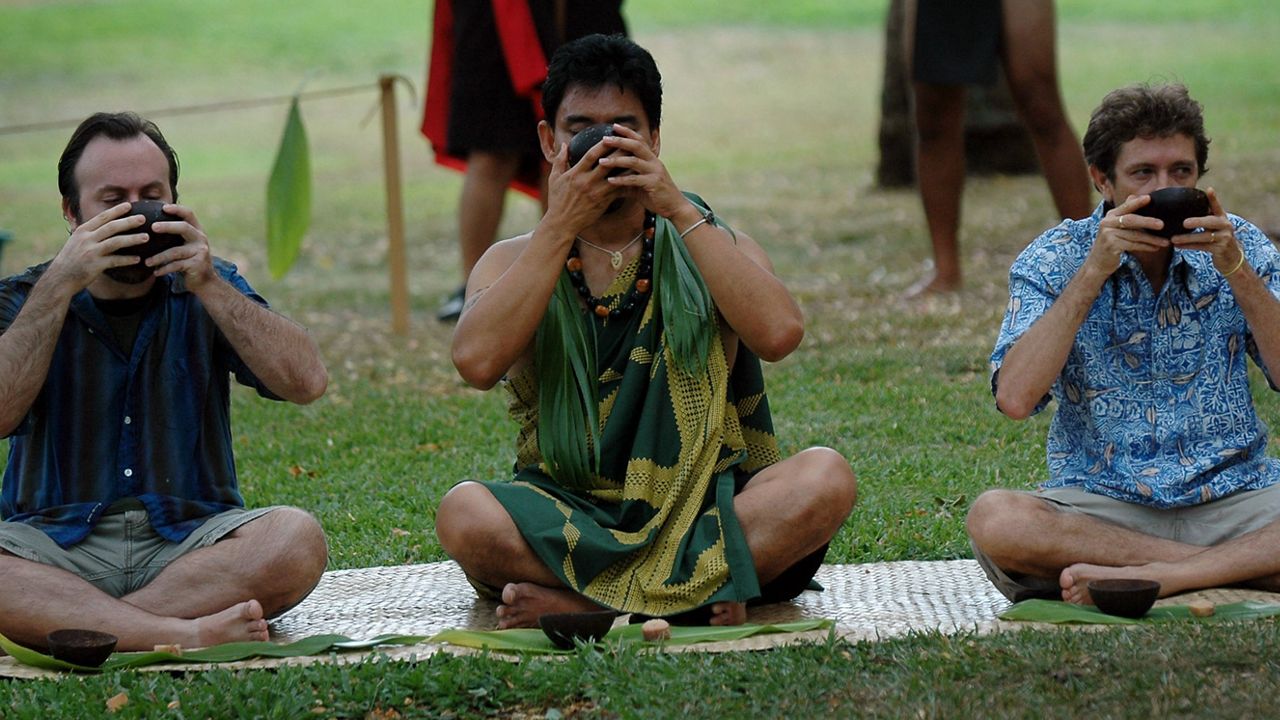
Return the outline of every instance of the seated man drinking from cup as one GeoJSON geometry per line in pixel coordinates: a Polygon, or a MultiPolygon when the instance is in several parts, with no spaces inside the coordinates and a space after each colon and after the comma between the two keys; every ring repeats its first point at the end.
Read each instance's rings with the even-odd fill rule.
{"type": "Polygon", "coordinates": [[[1205,172],[1208,146],[1201,107],[1181,85],[1124,87],[1108,94],[1092,115],[1083,143],[1092,178],[1104,201],[1090,218],[1063,221],[1021,252],[1010,272],[1010,300],[992,358],[992,387],[999,410],[1018,420],[1057,400],[1047,444],[1049,478],[1038,491],[990,490],[976,500],[966,520],[975,554],[994,584],[1011,600],[1042,596],[1089,604],[1089,580],[1133,577],[1160,582],[1160,596],[1201,588],[1237,584],[1280,590],[1280,460],[1266,456],[1267,431],[1253,408],[1246,355],[1258,365],[1274,391],[1280,359],[1280,252],[1256,226],[1225,211],[1214,189],[1206,190],[1208,212],[1199,211],[1170,227],[1153,215],[1161,188],[1194,188],[1205,172]]]}

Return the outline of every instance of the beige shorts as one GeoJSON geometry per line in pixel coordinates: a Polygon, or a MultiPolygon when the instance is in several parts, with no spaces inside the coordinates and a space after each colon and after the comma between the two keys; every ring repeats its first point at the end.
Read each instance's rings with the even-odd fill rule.
{"type": "MultiPolygon", "coordinates": [[[[1084,514],[1140,533],[1191,545],[1212,546],[1259,529],[1280,520],[1280,483],[1259,490],[1239,492],[1211,502],[1182,508],[1158,509],[1117,500],[1074,487],[1052,488],[1025,493],[1046,501],[1062,512],[1084,514]]],[[[975,557],[995,587],[1013,602],[1036,597],[1060,599],[1061,592],[1056,578],[1049,579],[1008,573],[998,567],[971,542],[975,557]]]]}
{"type": "Polygon", "coordinates": [[[173,561],[193,551],[212,545],[240,527],[278,508],[274,506],[249,510],[236,508],[211,516],[181,543],[174,543],[158,535],[150,524],[146,510],[136,501],[120,501],[112,505],[84,540],[64,549],[41,530],[21,522],[0,522],[0,549],[26,560],[64,569],[84,579],[109,595],[119,598],[136,591],[149,583],[173,561]]]}

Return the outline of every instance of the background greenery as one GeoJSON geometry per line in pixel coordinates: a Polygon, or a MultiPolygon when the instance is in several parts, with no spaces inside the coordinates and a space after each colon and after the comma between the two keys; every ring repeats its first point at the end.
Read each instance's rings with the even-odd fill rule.
{"type": "MultiPolygon", "coordinates": [[[[303,103],[312,148],[314,219],[298,266],[280,282],[268,279],[263,238],[265,184],[287,106],[156,117],[182,158],[182,199],[196,209],[217,253],[232,259],[279,310],[307,324],[320,342],[332,375],[329,394],[309,407],[282,406],[236,392],[234,429],[244,493],[251,504],[292,503],[314,510],[330,534],[333,569],[441,560],[432,522],[439,495],[460,478],[504,476],[513,436],[500,392],[479,393],[462,386],[448,361],[449,328],[431,320],[433,308],[458,280],[454,216],[460,177],[435,165],[417,130],[429,31],[430,3],[315,0],[306,3],[0,0],[0,127],[81,118],[94,110],[131,108],[143,111],[368,84],[369,92],[303,103]],[[400,102],[414,326],[407,339],[390,335],[382,168],[374,85],[380,72],[402,73],[419,87],[400,102]]],[[[762,241],[808,316],[806,342],[792,357],[767,369],[771,398],[784,451],[825,443],[847,455],[860,477],[862,499],[832,547],[831,563],[969,557],[962,516],[975,495],[992,486],[1030,487],[1043,475],[1044,417],[1018,424],[1001,418],[989,399],[986,359],[1005,302],[1005,271],[1019,248],[1055,220],[1048,194],[1038,177],[974,179],[967,185],[963,241],[969,288],[956,296],[908,304],[897,297],[926,267],[927,239],[915,193],[873,188],[885,0],[740,1],[632,0],[626,7],[635,38],[653,51],[665,75],[664,156],[677,182],[706,196],[724,216],[762,241]]],[[[929,635],[876,644],[844,644],[745,655],[657,657],[589,653],[565,663],[436,658],[417,664],[171,676],[134,675],[0,684],[15,717],[104,713],[104,699],[124,690],[132,699],[121,715],[298,717],[491,714],[504,716],[841,715],[1262,715],[1276,688],[1276,627],[1263,622],[1239,627],[947,638],[929,635]]],[[[1204,104],[1212,145],[1208,178],[1230,208],[1280,237],[1279,49],[1280,5],[1236,0],[1189,2],[1060,0],[1059,52],[1064,96],[1078,132],[1102,94],[1121,83],[1167,79],[1184,81],[1204,104]]],[[[5,275],[51,256],[64,240],[54,164],[71,128],[0,135],[0,228],[15,233],[0,262],[5,275]]],[[[511,235],[536,223],[536,205],[513,194],[502,232],[511,235]]],[[[1259,391],[1259,410],[1273,425],[1280,414],[1274,395],[1259,391]]]]}

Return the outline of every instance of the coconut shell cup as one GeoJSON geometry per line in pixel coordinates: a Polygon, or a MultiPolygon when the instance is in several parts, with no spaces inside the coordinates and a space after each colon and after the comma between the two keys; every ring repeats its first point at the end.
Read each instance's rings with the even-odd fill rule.
{"type": "Polygon", "coordinates": [[[132,203],[127,216],[143,215],[146,220],[142,226],[127,233],[132,234],[146,232],[149,239],[143,244],[123,248],[114,254],[121,255],[137,255],[143,261],[155,255],[183,244],[185,239],[180,235],[165,233],[158,233],[153,230],[153,224],[157,222],[169,222],[182,221],[180,217],[164,212],[163,207],[166,203],[156,200],[144,200],[132,203]]]}
{"type": "Polygon", "coordinates": [[[1207,216],[1212,214],[1207,194],[1197,188],[1177,187],[1167,187],[1150,193],[1150,200],[1148,204],[1134,211],[1134,214],[1157,218],[1163,221],[1163,228],[1159,230],[1146,230],[1150,233],[1167,238],[1192,232],[1183,225],[1184,221],[1189,218],[1207,216]]]}
{"type": "Polygon", "coordinates": [[[539,617],[539,626],[556,647],[563,649],[573,649],[577,643],[598,643],[609,631],[618,613],[610,610],[587,612],[546,614],[539,617]]]}
{"type": "Polygon", "coordinates": [[[114,651],[118,641],[117,637],[107,633],[85,629],[60,629],[49,633],[46,638],[47,646],[51,655],[58,660],[86,667],[100,667],[114,651]]]}
{"type": "Polygon", "coordinates": [[[1091,597],[1098,609],[1107,614],[1130,618],[1142,618],[1152,606],[1157,598],[1161,586],[1157,581],[1136,579],[1103,579],[1090,581],[1086,584],[1091,597]]]}
{"type": "Polygon", "coordinates": [[[612,124],[604,123],[587,127],[577,133],[569,142],[569,162],[570,166],[576,165],[593,147],[602,141],[605,137],[614,135],[612,124]]]}

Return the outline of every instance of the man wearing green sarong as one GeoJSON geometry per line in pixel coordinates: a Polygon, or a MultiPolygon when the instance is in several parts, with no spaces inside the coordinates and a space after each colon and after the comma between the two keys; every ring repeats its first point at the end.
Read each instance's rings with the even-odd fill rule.
{"type": "Polygon", "coordinates": [[[806,588],[856,498],[856,481],[846,460],[830,448],[812,448],[783,460],[776,447],[759,360],[777,361],[796,349],[804,333],[801,313],[754,239],[721,223],[701,199],[681,192],[660,160],[661,80],[650,53],[622,37],[595,35],[563,45],[552,59],[543,91],[542,149],[551,165],[547,212],[533,232],[493,245],[472,272],[452,347],[453,361],[467,383],[485,390],[504,380],[512,416],[521,426],[512,481],[458,484],[443,499],[435,521],[440,542],[481,591],[500,597],[500,627],[534,626],[543,613],[601,609],[722,624],[743,623],[746,603],[790,599],[806,588]],[[578,133],[601,124],[611,133],[571,164],[568,144],[578,133]]]}

